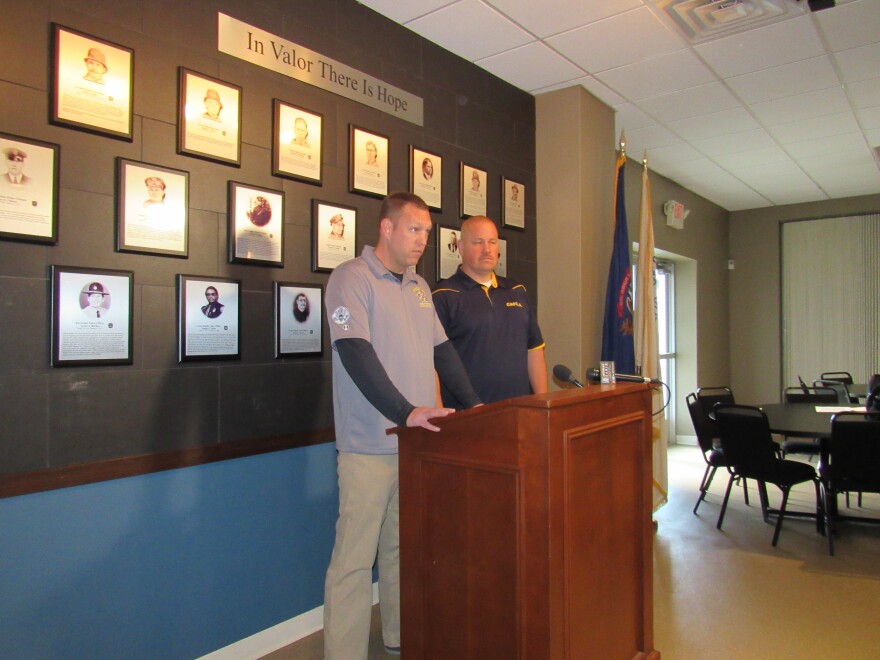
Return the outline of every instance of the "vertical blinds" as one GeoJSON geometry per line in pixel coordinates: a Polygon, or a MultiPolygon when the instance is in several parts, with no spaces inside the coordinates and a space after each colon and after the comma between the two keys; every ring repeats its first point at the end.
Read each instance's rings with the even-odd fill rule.
{"type": "Polygon", "coordinates": [[[880,213],[785,223],[782,228],[782,286],[783,386],[796,385],[798,374],[809,383],[827,371],[849,371],[856,382],[864,383],[870,374],[880,373],[880,213]]]}

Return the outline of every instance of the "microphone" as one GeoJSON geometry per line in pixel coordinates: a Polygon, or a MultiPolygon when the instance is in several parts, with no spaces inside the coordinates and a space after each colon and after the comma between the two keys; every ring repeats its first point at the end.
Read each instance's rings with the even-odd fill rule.
{"type": "Polygon", "coordinates": [[[556,364],[553,368],[553,375],[559,380],[565,382],[569,382],[579,388],[584,388],[583,384],[573,376],[571,369],[561,364],[556,364]]]}
{"type": "MultiPolygon", "coordinates": [[[[663,382],[658,379],[653,379],[636,375],[614,373],[614,377],[616,381],[643,383],[652,384],[660,384],[663,382]]],[[[594,382],[600,382],[601,378],[599,368],[592,368],[587,370],[587,380],[594,382]]]]}

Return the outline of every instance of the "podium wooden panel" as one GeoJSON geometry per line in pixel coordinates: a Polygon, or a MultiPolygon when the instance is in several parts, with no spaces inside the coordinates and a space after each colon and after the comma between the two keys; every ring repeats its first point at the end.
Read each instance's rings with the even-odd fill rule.
{"type": "Polygon", "coordinates": [[[463,412],[438,421],[439,434],[420,429],[397,429],[400,441],[400,499],[402,648],[407,659],[586,660],[659,659],[653,645],[650,389],[643,384],[615,384],[512,399],[463,412]]]}

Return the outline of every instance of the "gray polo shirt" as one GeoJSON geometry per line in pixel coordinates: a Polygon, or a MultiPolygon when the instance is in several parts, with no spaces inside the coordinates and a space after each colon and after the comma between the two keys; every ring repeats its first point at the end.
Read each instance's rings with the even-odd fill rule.
{"type": "Polygon", "coordinates": [[[391,381],[408,401],[415,406],[436,406],[433,354],[433,347],[448,340],[435,312],[429,286],[413,269],[407,269],[401,282],[378,260],[372,247],[366,246],[360,257],[346,262],[335,268],[328,282],[325,299],[332,345],[333,388],[336,447],[341,451],[366,454],[397,454],[397,435],[386,435],[385,430],[397,426],[373,407],[362,394],[343,366],[335,348],[335,342],[340,339],[355,338],[365,339],[372,344],[391,381]]]}

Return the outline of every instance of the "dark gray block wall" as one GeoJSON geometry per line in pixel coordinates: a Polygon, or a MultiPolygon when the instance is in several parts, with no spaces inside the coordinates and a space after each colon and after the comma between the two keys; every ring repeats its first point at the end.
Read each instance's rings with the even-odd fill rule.
{"type": "MultiPolygon", "coordinates": [[[[438,153],[444,158],[443,212],[434,214],[435,223],[458,227],[458,161],[485,168],[489,175],[488,215],[500,221],[500,177],[517,178],[535,191],[534,99],[528,95],[350,0],[207,1],[203,2],[35,0],[6,6],[0,28],[0,132],[60,144],[59,241],[55,247],[0,240],[0,475],[323,428],[332,426],[330,348],[326,339],[322,358],[273,358],[272,285],[274,280],[324,284],[328,275],[311,273],[310,216],[313,197],[358,207],[358,249],[374,242],[379,200],[348,192],[348,130],[351,123],[390,136],[390,190],[407,189],[409,144],[438,153]],[[133,365],[53,369],[49,367],[49,267],[53,264],[134,271],[133,365]],[[128,142],[49,124],[50,28],[53,22],[135,50],[133,142],[128,142]],[[423,97],[425,105],[423,128],[216,51],[218,10],[423,97]],[[190,171],[190,231],[188,259],[120,253],[114,250],[114,167],[117,156],[190,171]],[[175,275],[179,273],[242,279],[242,360],[178,364],[176,342],[175,275]],[[176,154],[177,84],[180,65],[243,87],[241,168],[176,154]],[[229,179],[286,192],[284,269],[227,263],[227,183],[229,179]],[[320,187],[271,176],[272,104],[274,97],[324,114],[324,182],[320,187]]],[[[508,244],[508,272],[536,295],[535,199],[529,194],[525,232],[500,229],[508,244]]],[[[431,245],[419,269],[431,284],[436,280],[436,251],[431,245]]]]}

